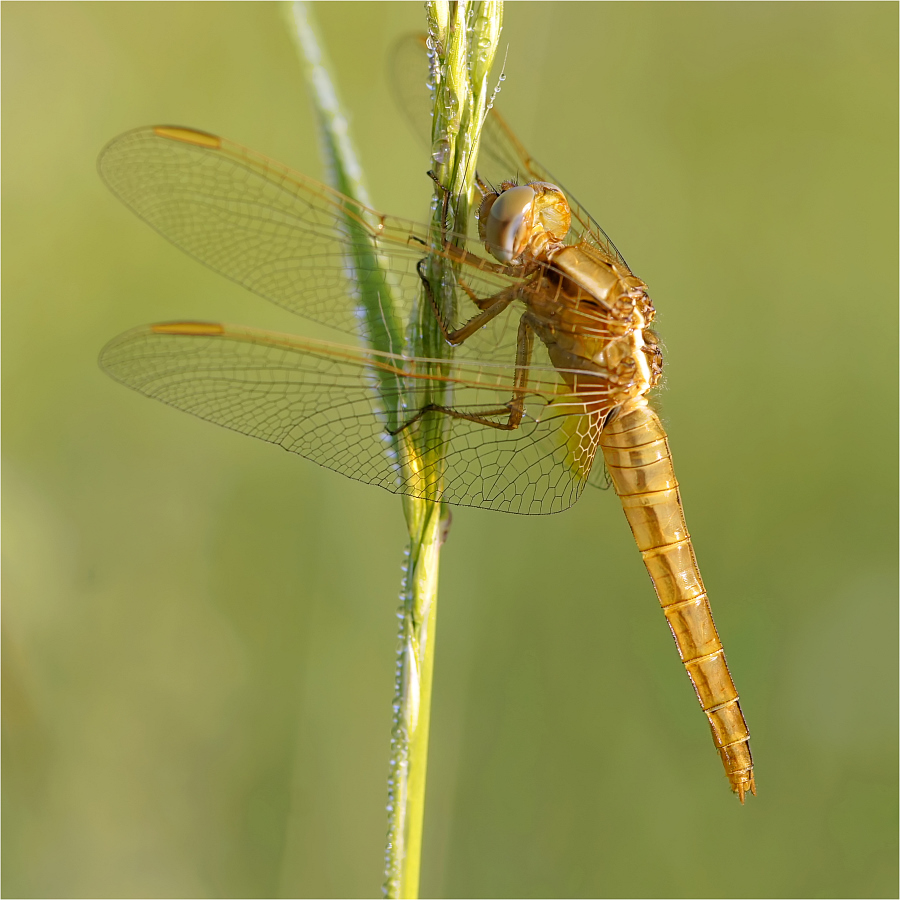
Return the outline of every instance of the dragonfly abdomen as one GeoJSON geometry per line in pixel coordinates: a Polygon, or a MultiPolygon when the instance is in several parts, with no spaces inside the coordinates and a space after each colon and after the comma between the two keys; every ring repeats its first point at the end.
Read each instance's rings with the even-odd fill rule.
{"type": "Polygon", "coordinates": [[[605,462],[671,630],[681,658],[709,722],[715,744],[732,787],[742,801],[746,791],[755,792],[748,731],[712,615],[686,524],[665,430],[643,396],[629,403],[604,430],[600,440],[605,462]]]}

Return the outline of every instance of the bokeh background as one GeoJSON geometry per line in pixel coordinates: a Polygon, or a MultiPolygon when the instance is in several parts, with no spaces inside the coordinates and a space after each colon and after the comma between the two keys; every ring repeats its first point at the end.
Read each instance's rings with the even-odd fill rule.
{"type": "MultiPolygon", "coordinates": [[[[527,4],[506,6],[507,78],[498,102],[525,142],[599,219],[652,290],[667,351],[667,387],[658,400],[668,426],[694,541],[751,729],[760,793],[742,808],[732,796],[615,496],[591,490],[569,513],[538,519],[458,509],[443,556],[422,897],[885,897],[897,895],[897,581],[896,577],[897,23],[896,4],[527,4]]],[[[140,124],[181,123],[224,134],[313,175],[322,173],[313,116],[280,8],[266,3],[8,3],[3,5],[3,574],[4,896],[378,896],[381,883],[396,603],[405,530],[398,498],[131,394],[101,374],[95,357],[108,338],[138,323],[177,318],[215,319],[309,334],[308,325],[217,276],[169,246],[110,196],[95,173],[95,157],[108,138],[140,124]]],[[[396,39],[423,26],[420,4],[316,4],[316,10],[377,206],[413,218],[427,215],[427,159],[393,104],[384,68],[396,39]]]]}

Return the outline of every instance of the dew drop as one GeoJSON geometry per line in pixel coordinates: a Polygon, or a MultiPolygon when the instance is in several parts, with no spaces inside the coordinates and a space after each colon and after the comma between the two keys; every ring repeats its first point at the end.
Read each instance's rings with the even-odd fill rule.
{"type": "Polygon", "coordinates": [[[435,163],[442,166],[447,160],[451,149],[449,141],[445,139],[440,139],[434,144],[432,152],[432,158],[435,163]]]}

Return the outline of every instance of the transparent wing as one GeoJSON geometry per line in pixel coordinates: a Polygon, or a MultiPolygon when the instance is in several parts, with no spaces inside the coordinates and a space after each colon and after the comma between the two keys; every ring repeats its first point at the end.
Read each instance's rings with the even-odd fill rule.
{"type": "Polygon", "coordinates": [[[413,33],[404,36],[396,42],[390,53],[388,61],[388,80],[398,107],[405,117],[415,137],[431,150],[432,99],[427,48],[425,34],[413,33]]]}
{"type": "MultiPolygon", "coordinates": [[[[400,352],[403,332],[422,286],[416,267],[430,249],[427,227],[376,213],[322,184],[228,140],[188,128],[161,126],[138,129],[115,138],[103,151],[98,162],[99,172],[112,191],[130,208],[168,240],[209,267],[267,299],[299,315],[372,343],[373,336],[387,336],[379,345],[400,352]],[[378,297],[374,318],[363,298],[374,294],[378,297]]],[[[459,240],[469,251],[469,264],[463,264],[465,285],[479,297],[489,297],[517,282],[513,276],[499,272],[477,240],[459,240]]],[[[514,329],[500,320],[458,350],[461,357],[506,360],[514,358],[514,329]]],[[[459,291],[458,318],[463,321],[478,311],[463,291],[459,291]]]]}
{"type": "MultiPolygon", "coordinates": [[[[483,180],[497,188],[502,181],[516,181],[520,183],[545,180],[563,189],[573,214],[573,225],[567,240],[570,244],[585,241],[596,246],[628,268],[626,261],[604,230],[555,176],[529,155],[500,114],[493,107],[489,112],[483,127],[478,158],[478,173],[483,180]]],[[[430,146],[431,122],[431,109],[428,91],[428,63],[424,35],[412,34],[400,39],[392,53],[390,63],[390,79],[397,102],[417,135],[430,146]]]]}
{"type": "Polygon", "coordinates": [[[572,212],[573,223],[566,242],[573,243],[586,241],[602,250],[628,268],[626,261],[607,234],[596,221],[577,201],[574,196],[559,180],[528,154],[503,118],[495,109],[491,109],[484,124],[478,167],[480,173],[494,184],[496,178],[523,181],[545,181],[555,184],[563,190],[572,212]],[[511,175],[501,176],[503,171],[515,173],[511,175]]]}
{"type": "MultiPolygon", "coordinates": [[[[428,361],[232,326],[185,322],[140,327],[115,338],[102,350],[100,365],[115,379],[141,393],[225,427],[268,441],[342,474],[395,492],[515,513],[532,514],[559,512],[575,502],[588,478],[595,455],[602,421],[602,397],[589,404],[568,394],[553,366],[530,367],[522,425],[507,431],[432,410],[394,437],[389,434],[387,406],[397,405],[410,420],[429,394],[428,361]],[[411,456],[412,440],[430,432],[422,429],[428,416],[441,418],[434,445],[424,448],[441,459],[442,473],[421,471],[420,455],[411,456]],[[436,480],[443,485],[437,497],[424,493],[422,485],[436,480]]],[[[462,415],[487,415],[501,422],[497,409],[508,403],[513,393],[514,366],[482,364],[458,360],[444,364],[442,386],[451,390],[453,410],[462,415]]]]}

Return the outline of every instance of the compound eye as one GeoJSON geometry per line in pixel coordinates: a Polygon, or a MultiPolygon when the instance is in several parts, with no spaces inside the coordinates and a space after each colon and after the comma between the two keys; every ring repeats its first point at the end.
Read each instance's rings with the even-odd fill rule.
{"type": "Polygon", "coordinates": [[[517,258],[523,251],[530,236],[531,208],[535,198],[535,192],[530,185],[509,188],[498,196],[491,206],[484,229],[484,237],[488,250],[501,262],[508,263],[517,258]]]}

